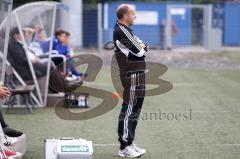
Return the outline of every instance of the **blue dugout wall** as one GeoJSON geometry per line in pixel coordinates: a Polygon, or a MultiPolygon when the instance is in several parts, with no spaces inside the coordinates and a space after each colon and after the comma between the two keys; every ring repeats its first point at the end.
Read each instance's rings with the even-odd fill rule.
{"type": "Polygon", "coordinates": [[[88,9],[84,9],[83,12],[83,44],[84,47],[92,47],[97,46],[98,32],[97,25],[98,27],[97,14],[97,8],[92,8],[88,9]]]}
{"type": "Polygon", "coordinates": [[[223,42],[224,45],[240,46],[240,3],[225,3],[224,12],[224,19],[223,42]]]}
{"type": "MultiPolygon", "coordinates": [[[[162,20],[166,19],[166,17],[167,3],[156,3],[136,2],[128,2],[129,4],[133,4],[136,8],[137,12],[147,13],[150,12],[154,12],[157,16],[157,20],[155,23],[149,24],[135,24],[133,27],[135,34],[139,36],[139,38],[151,45],[155,46],[159,46],[161,42],[160,35],[160,25],[162,20]]],[[[175,20],[178,30],[177,34],[173,38],[173,44],[176,45],[191,45],[191,9],[186,9],[185,8],[186,12],[184,16],[180,15],[173,15],[171,18],[175,20]]],[[[114,2],[110,3],[108,3],[104,5],[104,42],[106,42],[112,40],[112,35],[114,26],[116,22],[116,17],[115,13],[116,9],[120,3],[114,2]]],[[[185,3],[173,3],[176,4],[187,4],[185,3]]],[[[146,17],[149,18],[153,18],[151,17],[146,17]]]]}
{"type": "MultiPolygon", "coordinates": [[[[138,25],[132,26],[136,34],[143,40],[149,43],[150,45],[159,46],[161,42],[160,35],[160,24],[163,19],[166,19],[166,15],[167,3],[160,3],[134,2],[136,3],[130,2],[128,3],[135,5],[137,11],[153,11],[157,13],[157,23],[153,25],[138,25]]],[[[223,4],[224,11],[222,20],[221,25],[223,29],[223,45],[232,46],[240,46],[240,19],[239,21],[240,13],[240,3],[227,2],[223,4]]],[[[192,45],[192,18],[191,9],[186,9],[186,13],[185,16],[177,15],[172,15],[172,18],[176,20],[176,25],[179,31],[173,39],[173,45],[192,45]]],[[[83,27],[83,39],[84,47],[97,46],[97,9],[93,9],[91,10],[84,10],[83,27]]],[[[111,3],[106,3],[103,10],[104,14],[103,18],[104,20],[103,24],[104,34],[103,39],[105,43],[106,41],[112,40],[112,36],[113,28],[115,24],[116,20],[115,10],[120,3],[113,2],[111,3]]],[[[188,4],[186,3],[170,3],[173,4],[188,4]]]]}

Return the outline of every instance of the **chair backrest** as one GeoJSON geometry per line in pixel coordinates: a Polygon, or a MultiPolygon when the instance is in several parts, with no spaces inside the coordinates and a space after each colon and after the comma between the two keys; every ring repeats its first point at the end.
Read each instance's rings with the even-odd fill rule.
{"type": "Polygon", "coordinates": [[[11,66],[6,66],[5,75],[8,76],[13,76],[13,70],[11,66]]]}
{"type": "Polygon", "coordinates": [[[12,66],[6,66],[5,77],[5,86],[10,87],[12,89],[16,87],[16,82],[17,82],[14,78],[14,74],[12,66]]]}

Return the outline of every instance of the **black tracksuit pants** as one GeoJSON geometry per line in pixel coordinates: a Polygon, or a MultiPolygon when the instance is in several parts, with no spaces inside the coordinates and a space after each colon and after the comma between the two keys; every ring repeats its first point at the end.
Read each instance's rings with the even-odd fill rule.
{"type": "Polygon", "coordinates": [[[120,73],[120,77],[122,85],[124,89],[123,94],[123,99],[122,108],[119,116],[118,129],[118,133],[120,145],[120,149],[124,149],[127,146],[131,145],[134,139],[135,135],[135,131],[144,99],[145,93],[145,76],[144,71],[132,71],[131,73],[121,72],[120,73]]]}

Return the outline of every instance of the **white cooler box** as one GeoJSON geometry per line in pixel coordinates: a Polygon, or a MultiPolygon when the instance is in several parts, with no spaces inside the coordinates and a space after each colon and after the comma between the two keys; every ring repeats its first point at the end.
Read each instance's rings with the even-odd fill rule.
{"type": "Polygon", "coordinates": [[[88,141],[84,139],[65,138],[60,138],[62,139],[46,139],[45,142],[45,159],[92,159],[93,152],[92,141],[88,141]]]}

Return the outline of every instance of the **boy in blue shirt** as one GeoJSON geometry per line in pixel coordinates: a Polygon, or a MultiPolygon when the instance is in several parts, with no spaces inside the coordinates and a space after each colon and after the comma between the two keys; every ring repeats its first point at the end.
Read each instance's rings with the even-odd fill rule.
{"type": "MultiPolygon", "coordinates": [[[[82,76],[83,74],[74,68],[73,62],[71,58],[73,57],[70,55],[69,42],[70,33],[64,30],[60,29],[58,29],[55,33],[54,37],[53,38],[53,46],[52,50],[54,50],[58,52],[58,54],[63,55],[67,58],[67,71],[76,76],[82,76]]],[[[43,52],[48,52],[49,50],[50,40],[46,40],[48,41],[42,42],[41,46],[43,50],[43,52]]]]}

